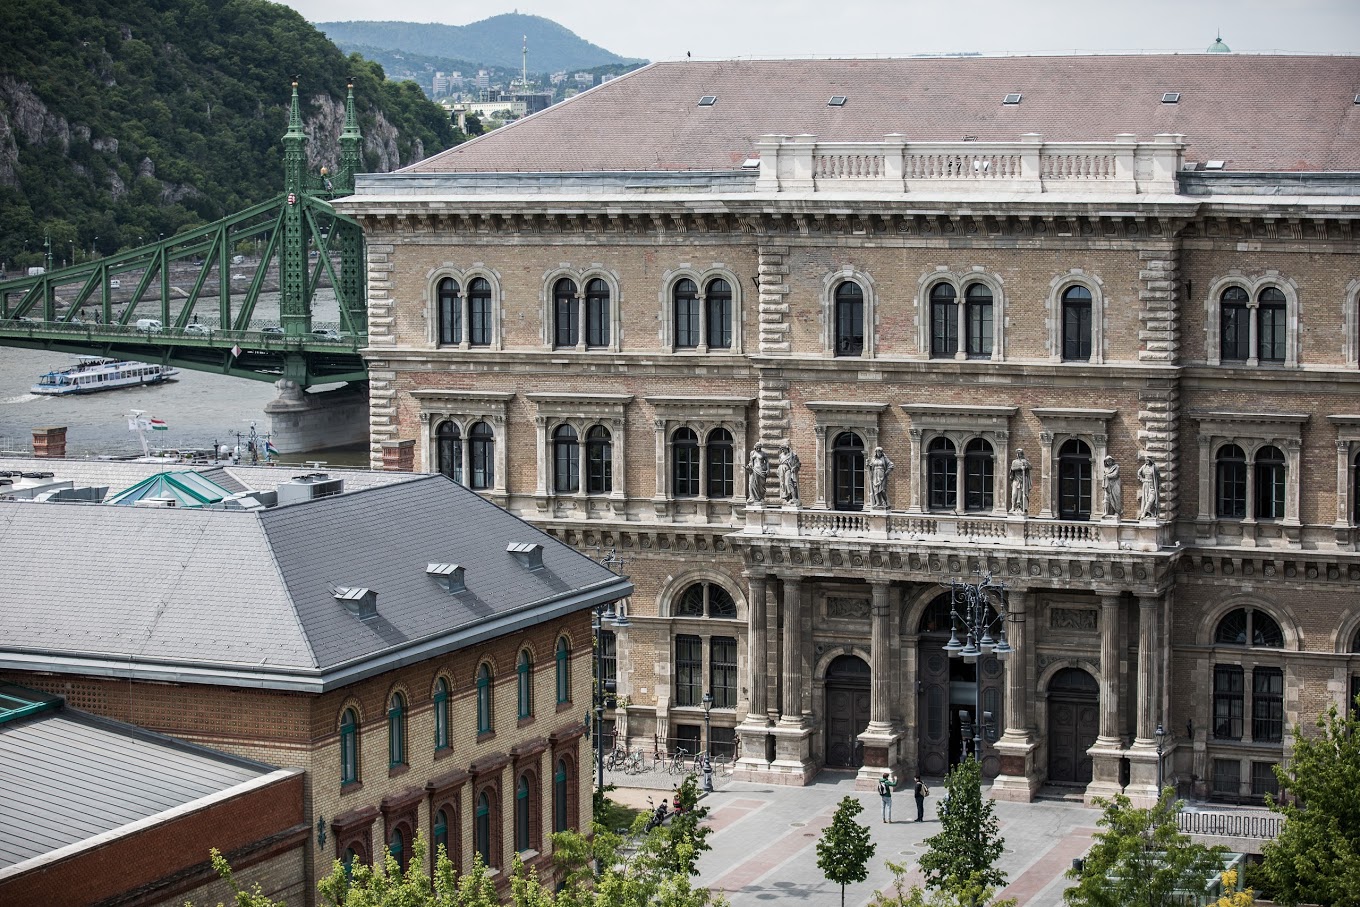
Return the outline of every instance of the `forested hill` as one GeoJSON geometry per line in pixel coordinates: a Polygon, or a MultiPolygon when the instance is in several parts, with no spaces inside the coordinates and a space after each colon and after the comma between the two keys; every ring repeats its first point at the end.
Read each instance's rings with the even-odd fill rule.
{"type": "Polygon", "coordinates": [[[38,263],[44,236],[50,234],[54,258],[83,260],[93,249],[103,254],[229,214],[277,194],[283,188],[282,143],[292,78],[299,82],[312,166],[336,161],[347,79],[353,77],[367,170],[390,170],[453,145],[457,137],[445,113],[413,83],[386,82],[382,68],[356,55],[348,57],[294,10],[263,0],[5,0],[0,3],[0,31],[6,46],[0,61],[0,259],[12,275],[15,267],[38,263]]]}
{"type": "Polygon", "coordinates": [[[362,46],[407,52],[432,57],[465,60],[484,66],[496,66],[519,70],[522,62],[522,48],[527,39],[529,71],[540,73],[567,70],[582,70],[610,64],[625,64],[643,61],[625,58],[590,43],[556,22],[542,17],[522,14],[503,14],[464,26],[388,21],[323,22],[316,25],[341,47],[352,48],[362,46]]]}

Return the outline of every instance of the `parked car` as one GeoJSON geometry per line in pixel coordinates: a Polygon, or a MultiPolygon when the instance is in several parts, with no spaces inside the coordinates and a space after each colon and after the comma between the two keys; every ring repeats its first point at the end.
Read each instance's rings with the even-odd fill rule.
{"type": "Polygon", "coordinates": [[[161,333],[163,329],[163,325],[161,321],[157,319],[142,318],[144,319],[137,319],[135,323],[135,329],[140,332],[151,333],[161,333]]]}
{"type": "Polygon", "coordinates": [[[265,326],[260,329],[260,333],[270,335],[284,335],[285,333],[284,329],[280,326],[265,326]]]}
{"type": "Polygon", "coordinates": [[[192,323],[185,326],[184,331],[185,335],[198,335],[207,336],[212,334],[212,328],[208,325],[197,323],[192,323]]]}
{"type": "Polygon", "coordinates": [[[316,338],[329,341],[340,341],[344,339],[342,334],[338,331],[334,329],[324,328],[313,329],[311,333],[316,338]]]}

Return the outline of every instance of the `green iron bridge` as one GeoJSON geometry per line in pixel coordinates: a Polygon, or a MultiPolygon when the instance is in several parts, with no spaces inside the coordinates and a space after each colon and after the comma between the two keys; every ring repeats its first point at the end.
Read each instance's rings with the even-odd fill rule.
{"type": "Polygon", "coordinates": [[[359,351],[367,342],[364,238],[359,223],[333,210],[331,199],[350,194],[362,160],[352,84],[348,92],[338,171],[307,172],[297,86],[294,82],[285,145],[286,190],[278,196],[210,224],[141,247],[82,264],[0,282],[0,345],[137,360],[274,382],[287,378],[302,388],[325,383],[367,381],[367,373],[359,351]]]}

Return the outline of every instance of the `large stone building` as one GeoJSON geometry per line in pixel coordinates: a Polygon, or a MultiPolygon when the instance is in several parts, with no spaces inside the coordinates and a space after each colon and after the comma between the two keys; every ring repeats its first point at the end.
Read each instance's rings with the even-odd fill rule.
{"type": "Polygon", "coordinates": [[[615,639],[622,704],[614,719],[631,746],[698,746],[709,692],[715,745],[739,741],[744,776],[800,784],[827,765],[938,774],[959,758],[961,723],[990,712],[982,760],[999,796],[1029,798],[1045,782],[1146,797],[1156,789],[1160,744],[1166,777],[1201,795],[1258,800],[1289,747],[1290,728],[1358,689],[1360,473],[1360,57],[1202,55],[660,63],[397,173],[365,176],[342,208],[362,220],[369,243],[371,414],[374,447],[414,441],[418,466],[447,474],[582,549],[616,548],[636,586],[629,630],[615,639]],[[1008,587],[1010,662],[947,659],[951,615],[941,582],[988,571],[1008,587]],[[800,464],[794,497],[779,475],[791,452],[800,464]]]}

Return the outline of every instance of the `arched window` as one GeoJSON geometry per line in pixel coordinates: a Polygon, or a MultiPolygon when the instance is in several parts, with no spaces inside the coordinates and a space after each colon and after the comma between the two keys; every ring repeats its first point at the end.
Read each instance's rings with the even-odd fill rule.
{"type": "Polygon", "coordinates": [[[1285,514],[1285,491],[1286,467],[1284,455],[1277,447],[1267,446],[1257,450],[1255,458],[1255,516],[1259,519],[1282,519],[1285,514]]]}
{"type": "Polygon", "coordinates": [[[409,856],[406,852],[404,837],[400,828],[393,828],[389,841],[389,852],[403,872],[406,868],[409,856]]]}
{"type": "Polygon", "coordinates": [[[1092,494],[1092,469],[1090,448],[1081,440],[1073,439],[1064,443],[1060,449],[1058,474],[1059,480],[1059,517],[1063,519],[1086,520],[1090,518],[1092,494]]]}
{"type": "Polygon", "coordinates": [[[554,834],[568,830],[569,824],[569,770],[567,762],[564,758],[559,758],[556,763],[554,775],[554,794],[553,827],[554,834]]]}
{"type": "Polygon", "coordinates": [[[1227,444],[1218,449],[1215,464],[1216,511],[1218,517],[1233,518],[1242,518],[1246,517],[1247,465],[1246,456],[1240,447],[1234,444],[1227,444]]]}
{"type": "Polygon", "coordinates": [[[608,285],[603,279],[593,278],[586,283],[586,304],[587,346],[597,348],[610,346],[610,293],[608,285]]]}
{"type": "Polygon", "coordinates": [[[918,634],[942,634],[949,633],[953,626],[952,615],[952,602],[950,594],[946,592],[935,597],[925,608],[918,623],[918,634]]]}
{"type": "Polygon", "coordinates": [[[389,702],[388,719],[389,751],[389,766],[394,768],[406,764],[406,718],[405,697],[399,692],[394,692],[389,702]]]}
{"type": "Polygon", "coordinates": [[[438,307],[438,341],[440,345],[449,345],[461,343],[462,338],[462,302],[458,283],[451,278],[440,279],[437,287],[438,307]]]}
{"type": "Polygon", "coordinates": [[[940,436],[933,439],[928,446],[927,458],[928,468],[928,505],[931,510],[954,510],[957,505],[957,455],[955,445],[949,438],[940,436]]]}
{"type": "Polygon", "coordinates": [[[837,436],[833,444],[832,458],[833,486],[833,506],[835,510],[858,511],[864,508],[864,478],[865,454],[863,441],[854,432],[843,432],[837,436]]]}
{"type": "Polygon", "coordinates": [[[845,281],[836,288],[834,296],[835,304],[835,356],[857,357],[863,355],[865,330],[864,317],[864,296],[861,287],[852,281],[845,281]]]}
{"type": "Polygon", "coordinates": [[[993,293],[987,285],[980,283],[972,283],[965,290],[966,307],[967,353],[968,358],[990,358],[993,350],[993,293]]]}
{"type": "Polygon", "coordinates": [[[1225,615],[1219,622],[1216,628],[1214,639],[1215,644],[1238,645],[1266,648],[1284,648],[1284,636],[1278,623],[1267,613],[1254,609],[1238,608],[1225,615]]]}
{"type": "Polygon", "coordinates": [[[489,346],[492,341],[493,327],[492,299],[491,284],[484,278],[475,278],[468,284],[469,342],[470,346],[489,346]]]}
{"type": "MultiPolygon", "coordinates": [[[[1244,732],[1245,702],[1248,669],[1251,676],[1251,738],[1253,742],[1277,743],[1283,739],[1283,668],[1274,665],[1251,663],[1248,668],[1239,662],[1214,665],[1213,692],[1213,734],[1216,739],[1241,740],[1244,732]]],[[[1214,645],[1246,646],[1263,649],[1283,649],[1284,635],[1277,621],[1265,612],[1248,608],[1238,608],[1220,618],[1214,634],[1214,645]]]]}
{"type": "Polygon", "coordinates": [[[515,847],[518,852],[523,852],[531,849],[532,845],[531,824],[532,807],[531,798],[531,785],[528,773],[519,776],[516,787],[515,836],[515,847]]]}
{"type": "Polygon", "coordinates": [[[965,511],[991,511],[994,506],[994,452],[990,443],[980,438],[975,438],[969,441],[965,449],[964,466],[965,490],[965,511]]]}
{"type": "Polygon", "coordinates": [[[953,358],[958,351],[958,330],[957,301],[955,288],[951,284],[942,282],[932,287],[930,292],[931,342],[931,357],[953,358]]]}
{"type": "Polygon", "coordinates": [[[587,494],[609,494],[612,490],[612,463],[613,457],[611,432],[603,426],[595,425],[588,429],[586,437],[587,459],[587,494]]]}
{"type": "Polygon", "coordinates": [[[705,453],[707,464],[707,493],[709,498],[728,498],[733,495],[734,483],[733,437],[726,429],[716,428],[709,433],[706,440],[705,453]]]}
{"type": "Polygon", "coordinates": [[[733,330],[733,295],[731,285],[723,278],[715,278],[708,282],[706,289],[707,338],[709,349],[728,349],[732,348],[733,330]]]}
{"type": "Polygon", "coordinates": [[[699,582],[689,586],[676,598],[671,610],[675,617],[706,617],[724,619],[735,619],[737,615],[736,603],[728,591],[717,583],[699,582]]]}
{"type": "Polygon", "coordinates": [[[531,655],[527,649],[522,649],[519,654],[516,667],[517,681],[517,717],[522,720],[533,716],[533,671],[531,655]]]}
{"type": "Polygon", "coordinates": [[[1062,359],[1066,361],[1090,361],[1092,354],[1092,295],[1090,290],[1082,286],[1071,286],[1063,292],[1061,301],[1062,333],[1062,359]]]}
{"type": "Polygon", "coordinates": [[[700,453],[697,434],[692,429],[681,427],[672,434],[672,494],[677,497],[694,497],[699,495],[700,453]]]}
{"type": "Polygon", "coordinates": [[[469,452],[471,463],[471,478],[470,487],[479,490],[493,489],[495,482],[494,471],[495,449],[495,439],[493,430],[487,423],[479,421],[470,428],[469,435],[469,452]]]}
{"type": "Polygon", "coordinates": [[[1246,361],[1250,355],[1250,323],[1249,296],[1244,288],[1233,286],[1224,290],[1220,298],[1220,356],[1222,360],[1246,361]]]}
{"type": "Polygon", "coordinates": [[[363,855],[355,845],[351,845],[346,848],[342,862],[344,872],[347,879],[352,878],[353,872],[356,866],[363,862],[363,855]]]}
{"type": "Polygon", "coordinates": [[[1350,647],[1349,652],[1355,654],[1360,654],[1360,628],[1358,628],[1352,640],[1350,647]]]}
{"type": "Polygon", "coordinates": [[[358,782],[357,716],[353,708],[344,710],[340,725],[340,778],[342,785],[358,782]]]}
{"type": "Polygon", "coordinates": [[[477,728],[479,734],[489,733],[493,731],[493,704],[492,673],[488,664],[484,663],[479,666],[476,677],[477,717],[477,728]]]}
{"type": "Polygon", "coordinates": [[[486,866],[492,866],[493,851],[492,846],[492,807],[487,792],[483,791],[478,798],[475,810],[474,845],[477,855],[486,866]]]}
{"type": "Polygon", "coordinates": [[[555,651],[555,683],[557,703],[561,704],[571,702],[570,671],[570,648],[566,637],[559,637],[555,651]]]}
{"type": "Polygon", "coordinates": [[[1258,294],[1257,319],[1258,333],[1257,352],[1258,360],[1264,362],[1284,362],[1286,358],[1287,333],[1286,324],[1286,298],[1283,292],[1275,287],[1265,287],[1258,294]]]}
{"type": "Polygon", "coordinates": [[[454,856],[451,852],[449,833],[450,823],[449,816],[446,810],[441,809],[436,812],[434,819],[432,841],[436,859],[437,859],[441,847],[451,860],[454,856]]]}
{"type": "Polygon", "coordinates": [[[578,436],[575,428],[565,424],[557,427],[553,434],[554,474],[554,491],[558,493],[573,493],[579,490],[579,473],[580,457],[578,436]]]}
{"type": "Polygon", "coordinates": [[[450,747],[449,727],[450,711],[450,688],[447,680],[442,677],[437,680],[433,699],[434,703],[434,746],[436,750],[442,750],[450,747]]]}
{"type": "Polygon", "coordinates": [[[676,348],[685,349],[696,349],[699,345],[701,336],[701,312],[697,286],[692,280],[685,278],[676,282],[673,291],[673,301],[675,344],[676,348]]]}
{"type": "Polygon", "coordinates": [[[461,485],[463,480],[462,459],[462,441],[458,425],[450,421],[444,421],[437,427],[436,438],[438,471],[461,485]]]}
{"type": "Polygon", "coordinates": [[[554,347],[559,348],[573,348],[577,346],[580,338],[579,307],[576,284],[572,280],[564,278],[555,282],[553,291],[554,310],[554,347]]]}

